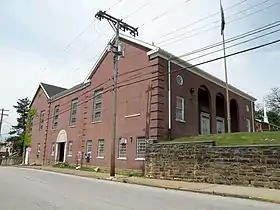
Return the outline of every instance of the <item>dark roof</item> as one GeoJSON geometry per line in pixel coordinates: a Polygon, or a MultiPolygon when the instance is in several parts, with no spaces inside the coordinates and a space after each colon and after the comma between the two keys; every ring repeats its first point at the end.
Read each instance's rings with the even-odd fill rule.
{"type": "Polygon", "coordinates": [[[69,94],[73,93],[83,88],[88,86],[88,83],[79,83],[79,84],[74,86],[74,87],[71,88],[63,91],[57,94],[52,97],[52,101],[54,99],[57,99],[63,96],[65,96],[69,94]]]}
{"type": "Polygon", "coordinates": [[[64,88],[48,84],[42,83],[41,84],[47,93],[49,97],[51,97],[63,91],[67,90],[68,89],[64,88]]]}

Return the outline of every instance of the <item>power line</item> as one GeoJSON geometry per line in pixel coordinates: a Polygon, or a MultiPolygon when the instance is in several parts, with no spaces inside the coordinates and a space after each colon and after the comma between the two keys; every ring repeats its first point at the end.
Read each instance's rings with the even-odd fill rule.
{"type": "Polygon", "coordinates": [[[179,5],[184,4],[185,4],[191,1],[192,0],[184,0],[184,1],[180,3],[175,5],[175,6],[172,7],[160,14],[153,17],[151,21],[147,22],[144,23],[139,26],[140,27],[138,28],[143,27],[149,23],[151,23],[155,21],[164,16],[175,9],[179,7],[179,5]]]}
{"type": "MultiPolygon", "coordinates": [[[[243,54],[243,53],[251,51],[264,47],[280,42],[280,39],[260,45],[258,45],[254,47],[248,48],[244,50],[240,51],[220,57],[216,58],[206,61],[197,64],[186,66],[188,67],[183,67],[173,71],[171,73],[175,73],[180,71],[192,68],[209,63],[229,57],[231,57],[239,54],[243,54]]],[[[144,81],[153,79],[158,78],[164,76],[165,76],[170,73],[163,73],[161,75],[153,76],[145,79],[130,83],[124,85],[120,85],[119,88],[131,85],[142,82],[144,81]]],[[[186,61],[182,61],[182,63],[186,63],[186,61]]]]}
{"type": "MultiPolygon", "coordinates": [[[[206,20],[210,18],[219,14],[220,14],[220,10],[219,12],[214,13],[207,16],[203,18],[197,20],[191,23],[177,29],[171,31],[165,34],[164,34],[157,38],[158,39],[160,39],[176,32],[184,29],[188,27],[196,24],[206,20]]],[[[225,11],[240,5],[245,2],[247,2],[247,0],[242,0],[242,1],[235,4],[226,8],[225,7],[225,11]]]]}
{"type": "MultiPolygon", "coordinates": [[[[71,42],[62,50],[64,51],[68,50],[76,40],[80,38],[93,24],[96,20],[97,19],[93,19],[86,27],[87,28],[84,28],[71,42]]],[[[109,11],[110,10],[117,5],[123,1],[124,0],[118,0],[118,1],[109,7],[106,11],[109,11]]]]}
{"type": "MultiPolygon", "coordinates": [[[[271,32],[255,37],[241,42],[237,43],[233,45],[227,46],[225,49],[227,49],[238,46],[257,39],[262,38],[269,35],[276,33],[280,31],[280,29],[276,29],[278,30],[275,30],[271,32]]],[[[204,54],[188,60],[186,61],[188,62],[192,60],[198,59],[199,58],[204,57],[208,55],[213,54],[222,50],[224,49],[218,49],[218,50],[213,51],[209,53],[204,54]]]]}
{"type": "MultiPolygon", "coordinates": [[[[272,25],[279,23],[279,21],[275,21],[275,22],[265,25],[255,29],[253,29],[247,32],[242,33],[236,36],[232,37],[228,39],[226,39],[226,43],[227,43],[238,40],[238,39],[246,37],[250,35],[252,35],[268,29],[275,27],[275,26],[272,25]],[[269,27],[270,26],[272,27],[269,27]],[[267,28],[268,27],[270,28],[267,28]]],[[[217,42],[206,46],[192,51],[176,57],[183,57],[187,56],[200,52],[205,51],[212,48],[217,47],[222,45],[222,42],[217,42]]],[[[131,52],[133,53],[128,53],[126,56],[126,58],[130,58],[139,56],[143,54],[145,54],[145,52],[137,52],[135,53],[131,52]]],[[[218,27],[220,27],[219,25],[218,27]]]]}
{"type": "MultiPolygon", "coordinates": [[[[226,42],[224,43],[229,43],[240,39],[245,37],[250,36],[275,27],[279,25],[280,21],[275,21],[275,22],[268,24],[265,25],[255,29],[251,30],[247,32],[242,33],[236,36],[226,39],[226,42]],[[278,25],[275,25],[276,24],[278,25]]],[[[217,47],[222,45],[222,42],[217,42],[213,44],[211,44],[206,46],[192,51],[179,56],[177,57],[183,57],[195,54],[209,49],[217,47]]]]}
{"type": "MultiPolygon", "coordinates": [[[[225,57],[233,57],[233,56],[241,54],[255,50],[271,45],[275,44],[280,42],[280,39],[279,39],[259,45],[249,48],[239,51],[229,54],[225,56],[218,57],[213,59],[202,62],[192,65],[190,63],[190,65],[186,67],[182,67],[177,69],[170,72],[172,74],[184,70],[196,67],[202,65],[220,60],[224,58],[225,57]]],[[[162,74],[150,77],[140,80],[134,82],[128,83],[122,85],[118,85],[118,88],[126,87],[134,84],[141,83],[141,82],[153,79],[158,78],[165,76],[170,73],[160,73],[162,74]]],[[[111,85],[104,88],[104,94],[113,90],[111,86],[111,85]]],[[[92,99],[85,99],[85,101],[79,103],[78,106],[79,106],[90,101],[91,100],[92,100],[97,96],[94,96],[90,98],[92,99]]],[[[59,115],[71,110],[71,107],[59,113],[59,115]]],[[[131,79],[117,83],[120,84],[127,82],[132,80],[131,79]]],[[[178,64],[180,65],[181,64],[187,63],[186,61],[182,61],[178,64]]],[[[47,119],[49,120],[53,118],[53,116],[52,116],[47,119]]],[[[141,69],[147,68],[149,67],[144,67],[141,69]]],[[[103,85],[98,85],[98,87],[102,86],[103,85]]],[[[94,88],[91,89],[91,90],[92,91],[94,88]]],[[[103,83],[100,84],[104,84],[104,81],[103,83]]],[[[153,73],[148,73],[151,74],[153,73]]]]}
{"type": "MultiPolygon", "coordinates": [[[[162,41],[161,41],[156,44],[160,44],[165,43],[161,46],[166,46],[180,41],[188,38],[193,37],[198,35],[209,31],[216,28],[220,27],[220,20],[218,20],[211,23],[207,24],[206,24],[202,26],[179,35],[176,38],[172,37],[162,41]],[[209,25],[213,25],[215,24],[218,23],[219,25],[214,26],[196,33],[189,35],[185,37],[181,37],[183,36],[187,33],[191,33],[209,26],[209,25]],[[173,41],[169,42],[167,42],[171,40],[173,41]]],[[[248,14],[243,16],[243,17],[233,19],[230,21],[226,21],[227,25],[228,25],[233,22],[246,18],[250,16],[266,10],[270,8],[279,4],[279,3],[280,2],[276,3],[261,9],[248,14]]],[[[248,10],[258,6],[272,0],[267,0],[265,1],[260,3],[253,6],[247,8],[229,16],[226,18],[233,17],[248,10]]]]}
{"type": "Polygon", "coordinates": [[[150,3],[146,3],[136,9],[135,11],[130,13],[123,18],[123,20],[125,20],[134,14],[138,12],[142,9],[148,6],[149,4],[150,3]]]}

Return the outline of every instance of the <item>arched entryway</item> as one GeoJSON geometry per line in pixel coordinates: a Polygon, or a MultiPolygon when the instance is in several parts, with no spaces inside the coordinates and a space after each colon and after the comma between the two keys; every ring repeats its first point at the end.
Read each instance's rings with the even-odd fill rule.
{"type": "Polygon", "coordinates": [[[226,102],[224,97],[223,94],[219,93],[216,96],[216,125],[217,133],[225,133],[226,117],[226,102]]]}
{"type": "Polygon", "coordinates": [[[200,86],[198,90],[198,108],[199,126],[199,134],[210,134],[211,132],[211,97],[209,91],[206,86],[200,86]]]}
{"type": "Polygon", "coordinates": [[[66,152],[67,138],[67,134],[65,130],[61,130],[58,135],[57,137],[55,151],[55,162],[65,162],[66,160],[66,152]]]}
{"type": "Polygon", "coordinates": [[[237,101],[235,99],[231,99],[230,104],[230,108],[231,124],[231,132],[239,132],[239,110],[237,101]]]}

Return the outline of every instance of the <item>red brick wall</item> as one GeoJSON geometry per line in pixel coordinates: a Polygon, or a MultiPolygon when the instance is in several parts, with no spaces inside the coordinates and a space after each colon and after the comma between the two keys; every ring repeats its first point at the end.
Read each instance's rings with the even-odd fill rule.
{"type": "Polygon", "coordinates": [[[43,157],[44,142],[46,127],[46,122],[48,106],[48,101],[47,97],[42,89],[40,88],[37,93],[35,97],[35,99],[31,107],[36,109],[37,111],[37,116],[34,117],[32,131],[32,136],[31,147],[32,149],[30,157],[33,160],[41,160],[43,157]],[[41,130],[39,130],[39,126],[40,114],[43,110],[45,111],[44,118],[45,119],[43,129],[41,130]],[[39,158],[37,158],[37,146],[39,142],[40,144],[40,149],[41,151],[39,155],[39,158]]]}

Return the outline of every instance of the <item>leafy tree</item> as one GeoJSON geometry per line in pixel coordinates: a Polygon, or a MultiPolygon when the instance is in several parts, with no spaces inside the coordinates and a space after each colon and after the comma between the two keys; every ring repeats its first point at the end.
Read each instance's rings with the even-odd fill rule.
{"type": "Polygon", "coordinates": [[[266,96],[266,101],[268,106],[272,111],[278,113],[276,114],[280,114],[280,88],[272,88],[270,93],[266,96]]]}
{"type": "Polygon", "coordinates": [[[23,144],[24,140],[23,141],[26,131],[27,121],[28,117],[30,101],[29,98],[23,98],[18,100],[16,105],[13,106],[18,114],[17,123],[17,125],[13,126],[12,125],[12,129],[10,133],[12,135],[17,135],[14,137],[15,143],[15,148],[16,146],[19,150],[20,149],[22,155],[23,151],[23,147],[26,146],[23,144]]]}
{"type": "MultiPolygon", "coordinates": [[[[269,123],[279,126],[280,126],[280,115],[274,111],[270,110],[271,111],[267,111],[267,115],[269,123]]],[[[259,109],[255,111],[255,118],[258,119],[262,121],[264,120],[263,117],[264,113],[263,109],[259,109]]]]}
{"type": "Polygon", "coordinates": [[[31,144],[31,122],[33,118],[37,113],[37,110],[33,108],[29,109],[27,116],[26,127],[25,131],[20,135],[20,139],[23,150],[22,154],[23,160],[24,161],[25,152],[25,148],[29,147],[31,144]]]}
{"type": "Polygon", "coordinates": [[[16,134],[17,133],[25,132],[26,128],[26,124],[27,120],[30,102],[29,98],[22,98],[24,99],[20,99],[17,101],[17,105],[12,106],[16,109],[16,111],[19,116],[17,119],[17,125],[13,126],[12,127],[12,133],[16,134]]]}

